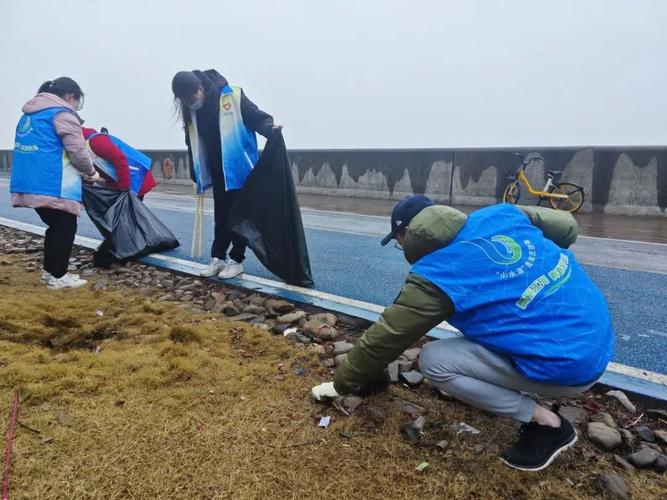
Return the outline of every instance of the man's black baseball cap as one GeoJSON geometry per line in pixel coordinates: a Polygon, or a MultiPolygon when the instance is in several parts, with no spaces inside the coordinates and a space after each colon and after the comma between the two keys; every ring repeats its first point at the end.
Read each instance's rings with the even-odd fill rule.
{"type": "Polygon", "coordinates": [[[382,240],[381,245],[383,246],[389,243],[396,235],[400,231],[407,227],[414,217],[425,208],[434,205],[433,201],[425,195],[416,195],[400,201],[393,209],[391,217],[391,232],[382,240]]]}

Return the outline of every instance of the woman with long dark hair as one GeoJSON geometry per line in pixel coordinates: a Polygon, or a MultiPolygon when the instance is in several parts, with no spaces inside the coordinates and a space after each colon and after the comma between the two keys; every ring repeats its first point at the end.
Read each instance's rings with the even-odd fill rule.
{"type": "Polygon", "coordinates": [[[82,208],[82,177],[92,182],[99,179],[93,164],[81,130],[82,121],[77,113],[83,105],[84,94],[77,82],[66,76],[45,82],[40,87],[37,94],[22,107],[23,114],[17,126],[12,163],[10,188],[13,206],[33,208],[47,227],[44,244],[44,254],[42,279],[51,289],[76,288],[88,283],[77,275],[68,273],[67,269],[77,227],[77,220],[82,208]]]}
{"type": "Polygon", "coordinates": [[[218,276],[224,279],[235,277],[243,272],[242,262],[245,257],[245,243],[229,229],[229,214],[235,199],[258,159],[258,153],[255,132],[268,138],[274,129],[281,128],[274,125],[273,118],[250,101],[240,87],[230,85],[226,79],[214,69],[203,71],[181,71],[172,78],[172,89],[183,119],[192,180],[197,184],[197,192],[201,193],[213,186],[215,231],[210,263],[200,274],[204,276],[218,276]],[[228,258],[227,251],[231,243],[232,247],[228,258]]]}

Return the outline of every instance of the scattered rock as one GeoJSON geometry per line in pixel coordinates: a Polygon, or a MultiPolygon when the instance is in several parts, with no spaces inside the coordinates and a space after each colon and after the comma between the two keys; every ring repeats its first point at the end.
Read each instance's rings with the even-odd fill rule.
{"type": "Polygon", "coordinates": [[[252,295],[248,300],[249,304],[262,307],[264,305],[265,299],[265,298],[259,295],[252,295]]]}
{"type": "Polygon", "coordinates": [[[263,307],[254,304],[250,304],[242,309],[242,312],[247,313],[254,314],[259,316],[264,315],[266,311],[263,307]]]}
{"type": "Polygon", "coordinates": [[[386,417],[386,413],[380,408],[372,406],[364,406],[364,413],[372,423],[373,423],[377,426],[384,424],[386,417]]]}
{"type": "Polygon", "coordinates": [[[330,368],[336,367],[335,366],[335,360],[332,358],[326,358],[323,363],[325,367],[330,368]]]}
{"type": "Polygon", "coordinates": [[[635,437],[633,433],[626,429],[620,428],[618,430],[621,435],[623,442],[623,444],[629,448],[633,448],[635,437]]]}
{"type": "Polygon", "coordinates": [[[635,405],[631,402],[625,393],[619,390],[611,390],[606,393],[607,397],[608,396],[616,398],[626,409],[632,413],[636,413],[636,409],[635,405]]]}
{"type": "Polygon", "coordinates": [[[344,362],[347,357],[347,354],[339,354],[334,357],[334,360],[335,366],[339,366],[344,362]]]}
{"type": "Polygon", "coordinates": [[[563,406],[558,410],[559,415],[567,420],[571,423],[575,425],[581,425],[587,422],[588,418],[588,412],[584,409],[579,407],[571,406],[563,406]]]}
{"type": "Polygon", "coordinates": [[[593,422],[599,422],[603,423],[609,427],[616,428],[617,426],[614,420],[609,413],[604,412],[600,412],[592,416],[590,420],[593,422]]]}
{"type": "Polygon", "coordinates": [[[658,453],[662,453],[662,448],[658,445],[657,444],[644,441],[640,441],[640,448],[649,448],[654,450],[658,452],[658,453]]]}
{"type": "Polygon", "coordinates": [[[410,371],[406,372],[400,373],[399,378],[408,385],[412,387],[419,385],[424,379],[423,375],[417,371],[410,371]]]}
{"type": "Polygon", "coordinates": [[[353,435],[351,432],[345,431],[339,431],[339,436],[340,436],[346,439],[352,439],[353,435]]]}
{"type": "Polygon", "coordinates": [[[328,312],[323,313],[319,313],[311,315],[309,319],[321,322],[326,324],[332,327],[336,326],[338,320],[337,316],[328,312]]]}
{"type": "Polygon", "coordinates": [[[399,362],[397,361],[393,361],[395,362],[390,363],[387,368],[390,380],[390,382],[395,383],[399,381],[399,362]]]}
{"type": "Polygon", "coordinates": [[[610,427],[602,422],[589,422],[587,428],[587,432],[589,440],[598,446],[605,450],[610,451],[614,449],[622,444],[622,438],[618,430],[610,427]]]}
{"type": "Polygon", "coordinates": [[[337,333],[336,329],[327,324],[321,322],[317,320],[310,320],[305,323],[302,327],[305,332],[313,337],[318,338],[321,340],[335,340],[337,333]]]}
{"type": "Polygon", "coordinates": [[[421,433],[423,430],[425,423],[425,419],[424,417],[420,415],[413,421],[411,425],[419,432],[421,433]]]}
{"type": "Polygon", "coordinates": [[[421,437],[420,432],[413,427],[412,424],[408,423],[401,426],[401,434],[405,441],[411,443],[415,443],[419,441],[421,437]]]}
{"type": "Polygon", "coordinates": [[[627,472],[631,472],[629,473],[635,472],[635,467],[631,464],[624,458],[616,454],[613,454],[613,460],[616,465],[621,468],[627,472]]]}
{"type": "Polygon", "coordinates": [[[624,479],[619,475],[610,473],[606,473],[598,476],[593,482],[593,487],[598,491],[603,494],[605,498],[620,499],[624,500],[628,498],[629,492],[628,487],[624,479]]]}
{"type": "Polygon", "coordinates": [[[644,425],[640,425],[633,428],[633,430],[641,439],[650,443],[655,442],[655,437],[653,432],[648,426],[644,425]]]}
{"type": "Polygon", "coordinates": [[[656,460],[653,465],[655,471],[659,473],[663,473],[667,471],[667,456],[663,455],[660,455],[656,460]]]}
{"type": "Polygon", "coordinates": [[[226,316],[237,316],[241,314],[241,308],[237,307],[237,306],[234,302],[230,301],[229,301],[224,305],[223,310],[226,316]]]}
{"type": "Polygon", "coordinates": [[[403,402],[401,408],[402,411],[407,414],[414,418],[417,418],[422,415],[423,411],[423,408],[420,408],[411,403],[407,402],[403,402]]]}
{"type": "Polygon", "coordinates": [[[345,341],[341,341],[337,342],[333,342],[333,355],[344,354],[345,354],[351,351],[354,346],[350,343],[345,341]]]}
{"type": "Polygon", "coordinates": [[[286,338],[290,343],[308,344],[311,342],[310,338],[306,336],[296,332],[293,332],[286,335],[286,338]]]}
{"type": "Polygon", "coordinates": [[[277,322],[282,323],[289,323],[289,324],[298,322],[302,317],[303,319],[306,315],[305,311],[297,310],[290,313],[284,314],[277,318],[277,322]]]}
{"type": "Polygon", "coordinates": [[[265,301],[264,306],[273,314],[282,314],[289,313],[295,310],[295,306],[291,303],[286,301],[274,299],[269,299],[265,301]]]}
{"type": "Polygon", "coordinates": [[[224,319],[228,321],[240,321],[247,322],[255,319],[259,317],[258,316],[253,314],[247,313],[241,313],[235,316],[229,316],[225,318],[224,319]]]}
{"type": "Polygon", "coordinates": [[[325,347],[320,344],[311,344],[307,349],[317,355],[324,355],[326,352],[325,347]]]}
{"type": "Polygon", "coordinates": [[[656,461],[660,455],[657,451],[650,448],[643,448],[638,451],[634,453],[629,456],[629,460],[632,464],[638,468],[642,469],[646,469],[651,468],[656,461]]]}

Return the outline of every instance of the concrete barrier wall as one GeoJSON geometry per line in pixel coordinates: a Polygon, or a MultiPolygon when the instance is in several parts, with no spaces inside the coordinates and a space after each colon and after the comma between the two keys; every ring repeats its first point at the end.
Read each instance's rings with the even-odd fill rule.
{"type": "MultiPolygon", "coordinates": [[[[654,215],[665,216],[667,205],[667,147],[640,148],[618,147],[584,147],[579,148],[493,149],[373,150],[290,150],[293,176],[299,192],[388,199],[399,199],[409,195],[423,193],[440,202],[465,205],[481,206],[500,201],[509,176],[517,170],[517,160],[512,153],[519,151],[525,154],[540,153],[546,161],[533,163],[527,174],[534,187],[542,187],[546,179],[546,170],[563,170],[561,180],[583,185],[585,196],[583,211],[633,215],[654,215]]],[[[183,151],[145,150],[153,160],[153,171],[158,182],[171,183],[189,182],[188,155],[183,151]]],[[[9,170],[11,152],[0,151],[0,170],[9,170]]],[[[522,190],[520,203],[533,204],[536,200],[522,190]]]]}

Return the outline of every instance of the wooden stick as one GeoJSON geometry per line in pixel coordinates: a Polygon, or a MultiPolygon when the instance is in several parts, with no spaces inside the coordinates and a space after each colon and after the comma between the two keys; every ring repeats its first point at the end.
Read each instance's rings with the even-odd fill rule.
{"type": "Polygon", "coordinates": [[[202,193],[200,196],[200,211],[199,218],[200,216],[199,225],[199,242],[198,255],[200,258],[203,254],[203,235],[204,231],[203,227],[204,219],[204,196],[202,193]]]}
{"type": "Polygon", "coordinates": [[[194,257],[195,249],[195,242],[197,227],[198,217],[197,219],[198,211],[198,206],[199,200],[197,196],[196,200],[197,200],[196,208],[194,216],[192,233],[191,238],[191,257],[194,257]]]}

